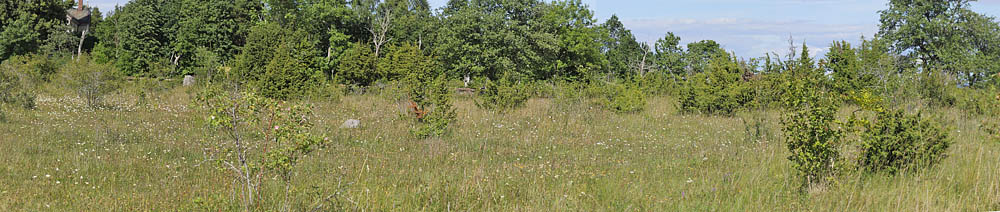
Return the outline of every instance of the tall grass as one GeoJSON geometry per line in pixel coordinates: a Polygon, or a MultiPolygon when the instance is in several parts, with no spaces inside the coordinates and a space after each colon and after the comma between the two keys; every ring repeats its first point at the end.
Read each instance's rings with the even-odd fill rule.
{"type": "MultiPolygon", "coordinates": [[[[832,211],[972,211],[1000,209],[1000,143],[988,141],[979,127],[980,119],[962,116],[960,111],[948,108],[939,112],[951,122],[955,143],[945,161],[931,169],[894,176],[872,176],[854,172],[841,176],[829,187],[800,193],[778,125],[779,111],[761,110],[725,117],[678,114],[676,100],[666,97],[651,97],[644,111],[619,115],[585,103],[573,106],[556,105],[553,99],[530,99],[524,108],[505,113],[494,113],[479,109],[470,98],[456,98],[457,119],[450,137],[417,140],[409,133],[415,123],[393,99],[371,95],[353,95],[334,101],[314,101],[318,130],[331,136],[334,144],[305,159],[296,171],[291,205],[295,210],[455,211],[760,211],[809,210],[832,211]],[[338,129],[339,124],[349,118],[363,120],[361,129],[338,129]]],[[[128,84],[127,89],[105,99],[112,109],[91,111],[74,95],[54,93],[40,95],[37,110],[8,110],[8,122],[0,122],[0,165],[0,211],[36,210],[239,210],[239,200],[231,178],[208,161],[203,140],[213,139],[199,122],[202,116],[189,108],[190,87],[161,89],[128,84]]],[[[280,192],[269,192],[257,210],[278,210],[284,193],[280,192]]],[[[283,191],[283,185],[275,182],[264,186],[272,191],[283,191]]]]}

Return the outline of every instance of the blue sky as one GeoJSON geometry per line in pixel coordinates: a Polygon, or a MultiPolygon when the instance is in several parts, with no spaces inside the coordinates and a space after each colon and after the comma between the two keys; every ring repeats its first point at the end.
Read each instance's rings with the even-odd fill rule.
{"type": "MultiPolygon", "coordinates": [[[[673,32],[682,38],[682,43],[694,42],[708,39],[718,41],[727,49],[742,57],[758,57],[770,52],[784,55],[787,50],[789,36],[794,37],[798,45],[804,40],[811,49],[814,56],[824,54],[829,43],[836,40],[846,40],[856,44],[862,35],[870,38],[877,30],[878,18],[877,11],[886,8],[887,0],[631,0],[583,0],[594,12],[601,23],[613,14],[617,14],[624,24],[631,29],[640,42],[653,42],[667,32],[673,32]]],[[[1000,0],[982,0],[973,3],[972,9],[991,16],[1000,16],[1000,0]]],[[[107,11],[116,4],[123,4],[129,0],[85,0],[87,4],[99,6],[103,11],[107,11]]],[[[435,7],[442,7],[448,0],[428,0],[435,7]]]]}

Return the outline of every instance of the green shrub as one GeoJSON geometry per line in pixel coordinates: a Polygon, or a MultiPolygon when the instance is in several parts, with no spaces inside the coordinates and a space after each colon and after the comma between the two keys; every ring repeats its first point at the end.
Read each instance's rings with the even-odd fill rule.
{"type": "Polygon", "coordinates": [[[1000,124],[996,123],[996,121],[985,121],[980,126],[981,130],[985,131],[987,133],[988,139],[990,139],[994,141],[1000,142],[1000,124]]]}
{"type": "Polygon", "coordinates": [[[615,84],[609,83],[604,86],[605,90],[602,97],[598,100],[598,104],[608,110],[618,113],[628,113],[639,112],[645,109],[647,103],[646,98],[646,93],[637,82],[625,82],[623,83],[615,84]]]}
{"type": "Polygon", "coordinates": [[[285,184],[285,197],[293,190],[292,185],[293,170],[298,163],[312,152],[324,146],[329,140],[313,134],[312,113],[311,107],[277,100],[258,95],[254,92],[237,90],[233,84],[225,88],[217,84],[210,84],[195,97],[195,103],[203,113],[209,130],[216,134],[206,141],[211,148],[212,159],[216,161],[221,168],[217,170],[226,172],[235,179],[234,192],[239,192],[245,211],[259,204],[262,197],[269,196],[267,186],[262,186],[263,182],[276,176],[285,184]]]}
{"type": "Polygon", "coordinates": [[[805,186],[826,182],[830,178],[836,174],[837,169],[834,165],[840,158],[839,146],[843,138],[843,133],[836,125],[835,115],[837,108],[828,95],[810,88],[805,93],[807,98],[803,100],[804,104],[794,108],[782,121],[787,146],[791,154],[788,159],[793,162],[793,166],[803,180],[805,186]]]}
{"type": "Polygon", "coordinates": [[[448,126],[455,121],[457,115],[451,101],[451,89],[447,85],[448,81],[445,74],[440,74],[431,82],[427,91],[427,103],[422,105],[421,110],[426,110],[427,114],[417,120],[422,124],[417,128],[411,132],[419,138],[438,137],[446,135],[449,131],[448,126]],[[425,105],[433,106],[433,108],[429,108],[425,105]]]}
{"type": "Polygon", "coordinates": [[[240,54],[236,56],[231,79],[257,90],[259,95],[281,99],[289,99],[303,97],[324,78],[324,74],[316,66],[318,51],[314,46],[314,42],[306,31],[289,29],[275,23],[266,23],[253,26],[247,36],[247,40],[240,54]]]}
{"type": "Polygon", "coordinates": [[[859,168],[869,172],[886,172],[892,174],[909,169],[933,166],[945,157],[945,153],[951,143],[946,130],[936,121],[923,117],[919,114],[915,115],[909,115],[900,110],[896,111],[884,112],[878,112],[874,119],[860,124],[865,128],[861,131],[860,154],[858,161],[859,168]]]}
{"type": "Polygon", "coordinates": [[[488,80],[485,84],[485,89],[481,91],[475,104],[482,109],[504,112],[521,107],[530,97],[529,87],[515,79],[512,75],[506,74],[497,81],[488,80]]]}
{"type": "Polygon", "coordinates": [[[957,103],[957,98],[954,93],[957,88],[947,79],[945,74],[940,71],[926,71],[920,75],[920,79],[918,85],[918,91],[923,98],[926,99],[931,106],[940,107],[946,107],[953,106],[957,103]]]}
{"type": "Polygon", "coordinates": [[[27,55],[15,56],[4,62],[6,64],[17,73],[22,73],[26,79],[33,83],[38,84],[51,81],[51,77],[58,70],[59,64],[51,59],[44,55],[31,54],[27,55]]]}
{"type": "Polygon", "coordinates": [[[680,91],[680,108],[682,112],[696,112],[708,114],[723,115],[731,115],[739,109],[749,107],[754,103],[754,90],[750,85],[742,79],[743,74],[750,70],[743,64],[727,57],[717,57],[710,65],[706,72],[695,74],[685,83],[680,91]]]}
{"type": "Polygon", "coordinates": [[[24,74],[17,73],[12,65],[5,62],[0,68],[0,106],[5,105],[11,105],[26,109],[33,109],[36,107],[35,102],[36,94],[32,91],[35,89],[26,87],[29,83],[23,78],[24,74]]]}
{"type": "Polygon", "coordinates": [[[88,107],[95,108],[100,108],[104,106],[103,98],[107,95],[115,91],[121,86],[122,78],[120,73],[111,69],[108,65],[96,64],[88,60],[82,60],[71,63],[64,68],[63,77],[76,94],[83,99],[88,107]]]}
{"type": "Polygon", "coordinates": [[[965,112],[972,115],[989,116],[1000,116],[1000,104],[997,103],[995,92],[987,89],[955,89],[961,92],[956,92],[957,106],[965,112]]]}

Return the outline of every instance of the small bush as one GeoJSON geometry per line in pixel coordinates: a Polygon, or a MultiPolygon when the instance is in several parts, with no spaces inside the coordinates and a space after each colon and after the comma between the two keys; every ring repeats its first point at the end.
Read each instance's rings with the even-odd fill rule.
{"type": "Polygon", "coordinates": [[[485,89],[480,92],[478,100],[476,100],[476,104],[479,108],[503,112],[515,109],[521,107],[530,97],[529,87],[521,83],[511,75],[507,74],[496,81],[487,80],[485,84],[485,89]]]}
{"type": "Polygon", "coordinates": [[[209,158],[218,162],[220,169],[234,178],[234,191],[241,194],[242,205],[245,211],[259,204],[264,197],[268,196],[267,187],[261,185],[268,179],[279,178],[285,185],[285,197],[293,190],[291,180],[295,175],[292,171],[299,162],[313,152],[323,147],[329,140],[311,133],[314,125],[311,119],[313,114],[310,106],[279,101],[258,95],[254,92],[237,90],[235,86],[224,87],[217,85],[207,85],[207,88],[197,95],[194,102],[204,114],[208,129],[216,134],[206,144],[212,146],[209,158]]]}
{"type": "Polygon", "coordinates": [[[748,107],[754,102],[753,95],[754,90],[748,83],[743,80],[742,76],[749,71],[745,65],[728,57],[718,57],[711,63],[709,68],[706,72],[693,75],[683,86],[680,92],[680,99],[681,111],[686,112],[698,112],[707,114],[722,115],[731,115],[739,109],[748,107]]]}
{"type": "Polygon", "coordinates": [[[441,74],[430,83],[429,90],[427,90],[427,103],[434,108],[421,108],[421,110],[428,110],[427,114],[417,120],[422,124],[418,128],[411,132],[419,138],[437,137],[446,135],[449,131],[448,126],[455,121],[457,115],[451,101],[451,89],[447,85],[448,81],[444,74],[441,74]]]}
{"type": "Polygon", "coordinates": [[[900,111],[878,112],[874,120],[861,124],[866,128],[861,132],[860,155],[858,161],[859,168],[869,172],[886,172],[892,174],[908,169],[932,166],[945,157],[945,152],[951,144],[947,132],[938,122],[923,117],[919,114],[915,115],[908,115],[900,111]]]}
{"type": "Polygon", "coordinates": [[[1000,124],[993,122],[985,122],[980,126],[981,130],[982,130],[986,132],[989,139],[995,141],[1000,142],[1000,124]]]}
{"type": "Polygon", "coordinates": [[[16,73],[10,65],[5,63],[0,69],[0,103],[7,105],[11,105],[27,109],[32,109],[36,108],[35,101],[36,96],[32,88],[27,88],[27,83],[25,79],[16,73]]]}
{"type": "Polygon", "coordinates": [[[788,159],[792,161],[795,168],[804,181],[804,187],[825,182],[836,174],[837,169],[834,165],[840,158],[839,146],[843,137],[843,133],[836,125],[835,115],[837,108],[830,98],[823,93],[812,90],[808,90],[803,104],[796,108],[782,120],[787,146],[791,154],[788,159]]]}
{"type": "Polygon", "coordinates": [[[608,110],[618,113],[628,113],[639,112],[645,109],[647,103],[646,98],[646,94],[639,84],[635,82],[624,82],[626,83],[614,84],[609,83],[604,86],[605,90],[602,97],[598,100],[598,104],[608,110]]]}
{"type": "Polygon", "coordinates": [[[76,94],[83,99],[88,107],[95,108],[100,108],[104,106],[103,98],[107,95],[115,91],[119,88],[122,81],[121,75],[106,65],[95,64],[87,59],[72,63],[64,68],[64,77],[76,94]]]}
{"type": "Polygon", "coordinates": [[[4,62],[8,67],[12,73],[19,73],[26,80],[35,84],[38,84],[51,81],[52,75],[57,72],[59,64],[46,56],[35,54],[28,55],[16,56],[4,62]]]}
{"type": "Polygon", "coordinates": [[[918,91],[922,97],[928,101],[931,106],[940,107],[947,107],[956,105],[957,101],[957,98],[954,93],[957,88],[946,78],[945,74],[940,71],[928,71],[921,74],[918,86],[918,91]]]}
{"type": "Polygon", "coordinates": [[[989,90],[973,89],[958,89],[962,92],[956,92],[957,106],[965,112],[971,115],[988,116],[996,116],[1000,115],[1000,104],[997,103],[997,99],[994,92],[990,92],[989,90]]]}

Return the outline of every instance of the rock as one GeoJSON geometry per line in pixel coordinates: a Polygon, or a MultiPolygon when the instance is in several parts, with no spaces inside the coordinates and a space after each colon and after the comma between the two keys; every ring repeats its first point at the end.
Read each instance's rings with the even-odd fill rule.
{"type": "Polygon", "coordinates": [[[359,128],[361,123],[361,121],[356,119],[347,119],[340,127],[341,129],[346,128],[350,129],[355,128],[359,128]]]}
{"type": "Polygon", "coordinates": [[[195,80],[194,76],[190,75],[185,75],[183,79],[183,86],[190,86],[194,85],[195,81],[195,80]]]}

